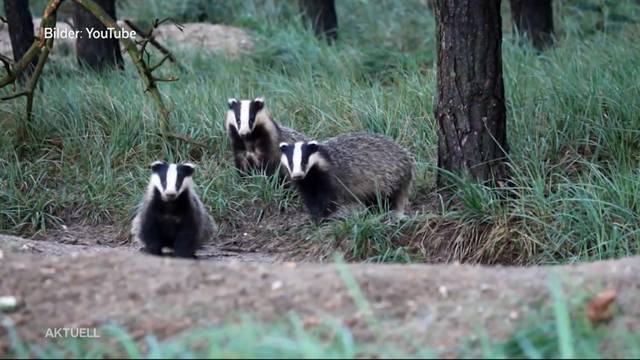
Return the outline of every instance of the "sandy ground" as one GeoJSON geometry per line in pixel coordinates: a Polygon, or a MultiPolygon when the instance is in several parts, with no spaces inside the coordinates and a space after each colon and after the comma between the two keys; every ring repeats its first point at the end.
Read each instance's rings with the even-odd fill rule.
{"type": "MultiPolygon", "coordinates": [[[[337,318],[352,329],[357,339],[364,341],[389,340],[401,347],[410,347],[409,342],[435,349],[449,349],[473,338],[479,329],[486,329],[491,336],[503,339],[522,322],[531,321],[532,310],[543,308],[549,303],[549,275],[556,272],[563,281],[569,299],[590,297],[605,289],[617,289],[616,314],[608,325],[615,329],[626,328],[630,331],[640,331],[640,257],[569,266],[516,268],[457,265],[402,265],[350,264],[346,266],[366,298],[376,321],[375,327],[367,321],[367,311],[355,305],[351,292],[335,264],[279,262],[269,253],[245,254],[211,248],[207,250],[210,256],[198,261],[153,257],[141,253],[133,246],[112,247],[89,241],[35,241],[0,235],[0,296],[14,296],[23,304],[8,314],[24,338],[35,341],[44,340],[44,332],[51,327],[95,327],[110,321],[126,326],[137,337],[151,331],[162,338],[176,334],[185,329],[230,321],[243,314],[253,314],[257,319],[274,320],[294,311],[309,326],[325,318],[337,318]]],[[[6,334],[0,330],[0,344],[6,346],[6,334]]]]}

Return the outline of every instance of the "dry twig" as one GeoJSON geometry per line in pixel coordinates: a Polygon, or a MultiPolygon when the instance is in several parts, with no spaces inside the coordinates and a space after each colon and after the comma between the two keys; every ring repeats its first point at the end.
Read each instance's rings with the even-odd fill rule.
{"type": "Polygon", "coordinates": [[[168,59],[182,70],[183,68],[174,55],[165,47],[161,44],[154,38],[152,32],[165,20],[161,21],[156,20],[154,24],[153,28],[146,33],[137,27],[130,19],[124,20],[125,24],[150,43],[164,55],[164,56],[160,63],[152,68],[152,72],[156,68],[160,66],[166,59],[168,59]]]}

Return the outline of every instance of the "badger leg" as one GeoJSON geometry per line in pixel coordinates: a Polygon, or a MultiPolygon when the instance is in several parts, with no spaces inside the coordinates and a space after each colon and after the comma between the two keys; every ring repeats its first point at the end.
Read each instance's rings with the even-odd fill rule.
{"type": "Polygon", "coordinates": [[[309,213],[311,219],[317,226],[321,221],[322,219],[330,215],[334,210],[330,199],[327,195],[322,193],[312,195],[310,194],[303,194],[303,201],[309,213]]]}
{"type": "Polygon", "coordinates": [[[240,175],[244,176],[248,170],[250,166],[250,165],[245,155],[237,154],[234,157],[234,163],[236,168],[240,174],[240,175]]]}
{"type": "Polygon", "coordinates": [[[408,191],[407,187],[403,187],[391,195],[390,199],[393,205],[393,211],[397,217],[402,217],[404,214],[406,206],[409,204],[408,191]]]}
{"type": "Polygon", "coordinates": [[[193,259],[197,257],[195,255],[197,244],[195,231],[188,229],[184,229],[178,232],[174,245],[174,254],[176,257],[189,258],[193,259]]]}
{"type": "Polygon", "coordinates": [[[144,245],[143,252],[145,252],[152,255],[161,256],[162,254],[163,241],[158,230],[158,226],[151,220],[147,219],[143,224],[140,235],[139,236],[141,241],[144,245]]]}

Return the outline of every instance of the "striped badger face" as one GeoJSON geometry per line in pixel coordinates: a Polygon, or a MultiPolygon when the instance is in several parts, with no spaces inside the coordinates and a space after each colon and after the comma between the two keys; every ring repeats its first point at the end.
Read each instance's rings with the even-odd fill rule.
{"type": "Polygon", "coordinates": [[[169,164],[163,161],[157,161],[151,164],[152,173],[151,178],[151,185],[160,195],[162,200],[166,202],[174,201],[176,199],[186,190],[192,186],[192,176],[196,166],[190,163],[180,164],[169,164]]]}
{"type": "Polygon", "coordinates": [[[315,141],[311,141],[307,142],[297,142],[293,144],[281,143],[279,146],[282,153],[281,158],[281,163],[287,170],[289,175],[292,180],[300,180],[304,179],[310,170],[315,167],[325,167],[326,161],[319,151],[320,145],[315,141]]]}
{"type": "Polygon", "coordinates": [[[227,115],[227,119],[226,124],[227,128],[235,128],[238,133],[241,137],[246,137],[251,134],[256,124],[260,122],[265,109],[265,105],[264,98],[259,97],[252,100],[242,100],[240,101],[234,98],[228,100],[229,109],[227,115]]]}

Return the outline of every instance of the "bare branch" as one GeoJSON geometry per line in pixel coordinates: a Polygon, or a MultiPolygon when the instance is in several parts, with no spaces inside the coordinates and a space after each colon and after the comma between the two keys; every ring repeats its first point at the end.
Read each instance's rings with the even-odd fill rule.
{"type": "Polygon", "coordinates": [[[14,61],[12,59],[2,54],[0,54],[0,61],[5,62],[10,64],[14,61]]]}
{"type": "Polygon", "coordinates": [[[168,59],[170,59],[171,55],[170,54],[166,54],[158,63],[150,68],[151,73],[152,72],[158,68],[168,59]]]}
{"type": "Polygon", "coordinates": [[[181,65],[170,51],[158,42],[152,35],[153,30],[159,26],[162,23],[170,19],[168,18],[161,21],[156,20],[152,29],[147,32],[146,34],[130,20],[124,20],[125,24],[126,24],[133,30],[138,34],[139,34],[146,39],[156,48],[164,55],[168,57],[171,62],[175,64],[182,69],[181,65]]]}
{"type": "MultiPolygon", "coordinates": [[[[156,104],[162,117],[161,127],[163,133],[167,133],[169,125],[168,122],[170,114],[169,110],[165,106],[160,93],[157,88],[156,83],[148,67],[143,58],[143,53],[136,47],[136,42],[120,36],[120,41],[128,53],[137,69],[144,82],[145,87],[156,104]]],[[[120,34],[123,30],[107,13],[92,0],[75,0],[73,1],[82,6],[102,22],[106,27],[116,29],[120,34]]]]}
{"type": "Polygon", "coordinates": [[[13,83],[22,73],[32,61],[35,57],[39,55],[40,51],[39,41],[37,39],[27,51],[19,61],[14,64],[9,73],[0,82],[0,88],[2,88],[9,84],[13,83]]]}
{"type": "Polygon", "coordinates": [[[17,98],[23,96],[27,96],[28,94],[28,92],[27,91],[24,91],[17,93],[7,96],[0,98],[0,100],[5,101],[17,98]]]}
{"type": "Polygon", "coordinates": [[[11,68],[11,66],[13,62],[10,58],[0,54],[0,60],[3,64],[5,68],[7,74],[9,77],[12,73],[11,68]]]}
{"type": "Polygon", "coordinates": [[[172,82],[180,80],[178,79],[180,78],[173,76],[168,77],[170,78],[159,78],[153,77],[153,80],[156,82],[172,82]]]}
{"type": "Polygon", "coordinates": [[[37,55],[38,62],[27,83],[24,90],[2,98],[3,101],[14,99],[23,96],[27,97],[25,120],[18,126],[16,139],[18,144],[22,144],[26,138],[26,126],[30,121],[33,108],[34,95],[37,83],[43,70],[54,41],[53,37],[48,39],[44,39],[44,29],[55,27],[56,21],[56,12],[62,1],[63,0],[50,0],[45,10],[39,29],[38,36],[22,58],[11,67],[10,63],[3,58],[1,60],[8,72],[7,76],[0,81],[0,88],[4,87],[10,84],[15,84],[16,80],[37,55]]]}
{"type": "MultiPolygon", "coordinates": [[[[33,97],[36,87],[38,81],[40,77],[47,60],[50,50],[53,45],[53,38],[46,40],[45,46],[39,57],[38,62],[27,84],[27,107],[26,118],[28,123],[31,119],[33,104],[33,97]]],[[[55,12],[53,16],[55,19],[55,12]]]]}

